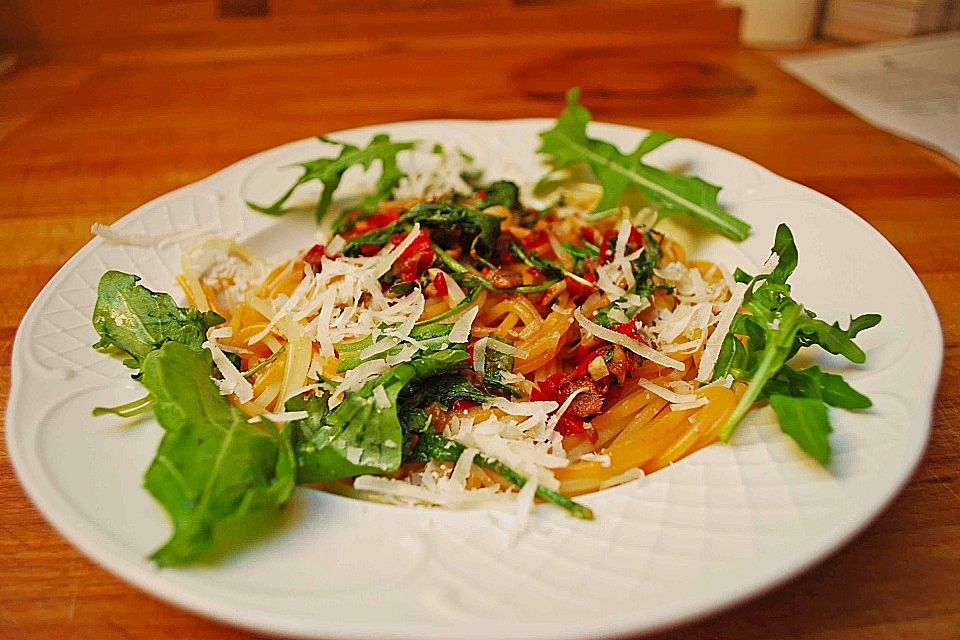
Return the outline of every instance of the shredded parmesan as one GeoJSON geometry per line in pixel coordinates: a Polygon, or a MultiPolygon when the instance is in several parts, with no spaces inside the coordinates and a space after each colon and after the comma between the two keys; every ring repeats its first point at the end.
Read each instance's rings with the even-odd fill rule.
{"type": "Polygon", "coordinates": [[[649,380],[638,378],[638,385],[672,404],[678,404],[694,402],[697,398],[694,394],[679,394],[649,380]]]}
{"type": "Polygon", "coordinates": [[[198,236],[213,233],[210,228],[199,228],[175,230],[154,234],[141,234],[119,231],[112,226],[100,223],[92,223],[91,228],[91,233],[112,244],[142,247],[160,247],[169,242],[190,239],[198,236]]]}
{"type": "Polygon", "coordinates": [[[473,323],[479,312],[479,306],[473,306],[462,314],[453,325],[448,336],[451,343],[463,343],[467,342],[470,336],[473,323]]]}
{"type": "Polygon", "coordinates": [[[608,454],[601,454],[592,452],[581,455],[579,459],[583,461],[599,463],[603,468],[609,468],[611,465],[611,456],[608,454]]]}
{"type": "Polygon", "coordinates": [[[518,349],[509,344],[496,339],[488,340],[486,347],[495,351],[518,358],[523,359],[527,358],[529,355],[526,351],[518,349]]]}
{"type": "Polygon", "coordinates": [[[742,283],[736,283],[731,292],[731,296],[721,312],[717,323],[705,346],[697,378],[700,382],[706,382],[712,377],[713,369],[719,356],[723,341],[728,333],[733,320],[743,301],[747,285],[742,283]]]}
{"type": "Polygon", "coordinates": [[[202,346],[210,351],[215,365],[223,377],[216,381],[222,395],[234,395],[241,404],[247,403],[253,399],[253,387],[242,375],[216,343],[207,340],[202,346]]]}
{"type": "Polygon", "coordinates": [[[391,403],[383,386],[381,385],[377,385],[372,392],[376,405],[380,409],[386,409],[390,407],[391,403]]]}
{"type": "Polygon", "coordinates": [[[284,423],[304,419],[308,417],[308,411],[286,411],[288,412],[268,413],[262,414],[249,419],[248,422],[254,422],[261,418],[276,423],[284,423]]]}
{"type": "Polygon", "coordinates": [[[580,308],[576,308],[573,313],[576,320],[587,332],[601,339],[624,347],[632,352],[660,365],[682,371],[686,368],[683,363],[651,348],[627,336],[601,326],[591,321],[584,316],[580,308]]]}
{"type": "Polygon", "coordinates": [[[636,468],[628,470],[622,474],[608,479],[600,483],[599,488],[602,489],[610,488],[616,486],[638,479],[643,478],[645,474],[642,469],[636,468]]]}

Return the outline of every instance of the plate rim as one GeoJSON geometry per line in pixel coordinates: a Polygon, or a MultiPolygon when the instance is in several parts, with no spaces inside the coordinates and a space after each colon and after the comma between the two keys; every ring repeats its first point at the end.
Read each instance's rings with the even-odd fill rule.
{"type": "MultiPolygon", "coordinates": [[[[735,606],[774,589],[825,560],[873,523],[901,492],[922,459],[932,430],[932,420],[944,357],[942,326],[931,298],[919,277],[895,246],[873,226],[843,204],[811,188],[781,176],[741,154],[695,139],[682,139],[748,164],[797,193],[835,209],[875,238],[896,259],[898,268],[908,275],[923,304],[922,316],[931,332],[926,335],[937,357],[920,383],[928,396],[917,401],[922,431],[911,440],[913,447],[887,494],[861,511],[857,524],[827,538],[815,548],[807,547],[799,562],[793,554],[785,567],[769,565],[748,580],[738,579],[737,587],[710,602],[694,602],[687,606],[668,607],[662,614],[598,619],[547,632],[538,629],[539,625],[526,626],[520,634],[516,624],[503,627],[497,622],[483,629],[464,629],[461,638],[499,638],[505,632],[516,638],[563,638],[612,637],[635,633],[647,633],[687,623],[735,606]]],[[[219,601],[207,594],[185,591],[184,586],[165,580],[161,571],[143,562],[132,562],[110,553],[92,540],[60,510],[53,508],[61,496],[45,496],[40,472],[26,465],[24,445],[15,426],[21,392],[26,373],[24,328],[32,324],[41,305],[67,271],[106,241],[95,236],[63,264],[38,293],[17,326],[11,353],[10,387],[6,412],[6,447],[15,475],[34,506],[64,539],[103,569],[140,590],[202,616],[235,626],[271,634],[290,634],[301,637],[365,638],[374,633],[383,638],[441,638],[452,623],[446,622],[439,634],[436,626],[404,622],[402,632],[383,623],[345,623],[329,620],[322,629],[292,622],[273,612],[242,611],[235,603],[219,601]]],[[[116,219],[118,223],[171,199],[206,188],[268,158],[316,139],[308,137],[278,145],[249,155],[198,180],[155,197],[116,219]]],[[[514,118],[506,119],[427,119],[380,123],[331,132],[329,136],[371,134],[385,128],[434,126],[451,127],[543,126],[554,122],[553,118],[514,118]]],[[[631,125],[606,122],[590,122],[591,130],[618,129],[641,135],[648,130],[631,125]]]]}

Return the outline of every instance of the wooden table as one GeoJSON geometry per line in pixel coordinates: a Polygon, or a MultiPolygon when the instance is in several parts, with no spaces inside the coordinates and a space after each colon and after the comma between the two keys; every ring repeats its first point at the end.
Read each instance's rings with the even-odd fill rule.
{"type": "MultiPolygon", "coordinates": [[[[359,11],[323,3],[322,13],[296,2],[276,2],[272,17],[223,20],[211,2],[149,4],[165,12],[139,28],[129,24],[86,42],[51,46],[0,79],[0,275],[5,295],[0,311],[0,394],[5,402],[9,390],[11,345],[19,320],[38,291],[89,238],[91,222],[111,222],[151,198],[201,178],[252,153],[307,135],[377,122],[425,118],[495,118],[557,115],[565,88],[580,84],[597,119],[661,129],[728,148],[845,203],[879,229],[916,269],[940,312],[946,340],[946,358],[929,450],[915,476],[893,505],[854,542],[795,581],[732,610],[656,637],[661,638],[960,638],[960,207],[958,167],[933,153],[873,128],[781,72],[768,55],[739,48],[735,42],[736,14],[704,2],[611,2],[601,11],[588,2],[510,4],[507,0],[479,0],[432,11],[437,2],[399,2],[414,8],[391,11],[387,3],[365,2],[359,11]]],[[[194,616],[147,596],[99,569],[62,539],[24,496],[4,452],[0,452],[0,637],[141,638],[155,637],[236,638],[245,634],[194,616]]]]}

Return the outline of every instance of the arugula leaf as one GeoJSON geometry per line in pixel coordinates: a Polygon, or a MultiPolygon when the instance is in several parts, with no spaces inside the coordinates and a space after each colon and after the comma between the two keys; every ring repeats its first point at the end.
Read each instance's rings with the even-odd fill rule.
{"type": "Polygon", "coordinates": [[[436,375],[458,365],[469,357],[465,349],[452,349],[430,353],[396,366],[388,372],[366,384],[361,390],[347,393],[340,405],[324,415],[318,416],[313,405],[307,405],[308,419],[293,424],[297,427],[305,429],[312,434],[309,440],[300,443],[296,449],[299,465],[298,482],[327,481],[367,474],[383,474],[395,471],[401,463],[403,434],[397,407],[399,393],[413,380],[436,375]],[[379,408],[374,400],[373,389],[382,386],[390,403],[389,407],[379,408]]]}
{"type": "Polygon", "coordinates": [[[823,465],[829,465],[832,450],[827,436],[832,432],[825,403],[817,399],[805,397],[793,397],[774,393],[769,399],[770,404],[777,416],[781,429],[798,443],[801,448],[823,465]]]}
{"type": "Polygon", "coordinates": [[[287,434],[279,434],[272,423],[248,424],[246,415],[231,405],[210,378],[212,359],[207,350],[197,350],[177,342],[169,342],[144,357],[142,382],[155,398],[154,414],[166,432],[144,480],[145,487],[165,508],[173,520],[174,532],[169,541],[150,556],[160,566],[191,564],[208,558],[217,537],[230,524],[242,529],[259,516],[284,504],[292,494],[295,485],[296,461],[287,434]]]}
{"type": "MultiPolygon", "coordinates": [[[[503,381],[503,373],[512,373],[514,365],[514,357],[492,348],[488,344],[485,349],[485,371],[483,377],[483,384],[486,389],[500,394],[509,398],[516,398],[522,395],[519,391],[503,381]]],[[[490,336],[490,338],[511,346],[512,341],[496,336],[490,336]]]]}
{"type": "Polygon", "coordinates": [[[476,187],[474,195],[481,191],[485,194],[483,198],[477,200],[477,208],[481,209],[496,205],[502,205],[512,210],[520,204],[519,187],[513,182],[506,180],[499,180],[489,184],[476,187]]]}
{"type": "MultiPolygon", "coordinates": [[[[339,155],[334,158],[320,158],[296,164],[304,169],[302,175],[271,205],[262,205],[247,201],[247,206],[256,211],[272,215],[280,215],[284,213],[283,206],[300,186],[317,179],[322,184],[323,190],[315,211],[317,223],[322,222],[345,172],[353,166],[359,166],[366,170],[376,161],[381,162],[382,170],[376,186],[376,193],[371,195],[363,204],[374,204],[389,196],[404,175],[397,166],[397,153],[414,148],[415,142],[391,142],[389,135],[381,133],[374,136],[366,147],[361,148],[351,144],[332,140],[323,136],[317,136],[319,141],[342,146],[339,155]]],[[[336,230],[342,220],[342,215],[333,228],[336,230]]]]}
{"type": "Polygon", "coordinates": [[[831,353],[842,355],[853,363],[864,363],[866,354],[852,341],[858,333],[879,323],[880,316],[872,313],[852,319],[847,329],[842,329],[838,323],[828,324],[793,299],[787,280],[798,265],[798,252],[790,229],[782,223],[777,230],[772,252],[777,255],[777,264],[770,273],[751,278],[744,272],[738,270],[737,279],[748,284],[742,305],[745,311],[736,315],[724,340],[713,373],[714,379],[728,375],[747,382],[749,386],[719,434],[722,440],[729,440],[740,421],[758,399],[767,397],[777,414],[781,429],[816,459],[827,465],[830,457],[828,435],[830,431],[826,405],[850,409],[862,409],[871,406],[870,399],[855,390],[838,375],[824,372],[816,367],[796,371],[786,364],[802,347],[818,345],[831,353]]]}
{"type": "MultiPolygon", "coordinates": [[[[417,462],[427,462],[433,460],[449,462],[456,462],[464,450],[464,446],[457,442],[441,435],[428,433],[421,434],[410,460],[417,462]]],[[[587,507],[542,485],[537,485],[536,494],[539,498],[552,503],[568,511],[572,516],[583,519],[593,519],[593,512],[587,507]]],[[[530,480],[499,461],[481,453],[474,456],[474,464],[482,468],[495,472],[520,489],[530,480]]]]}
{"type": "Polygon", "coordinates": [[[381,246],[387,243],[393,235],[410,231],[416,222],[434,231],[434,240],[443,246],[470,246],[472,251],[486,259],[490,259],[493,255],[500,232],[501,218],[451,203],[429,203],[419,203],[401,215],[399,219],[383,227],[375,229],[354,238],[344,246],[343,253],[348,256],[361,256],[364,246],[381,246]]]}
{"type": "Polygon", "coordinates": [[[165,293],[156,293],[138,284],[139,276],[111,270],[104,273],[100,280],[92,319],[94,327],[101,338],[93,347],[100,350],[113,346],[132,356],[123,363],[130,368],[142,368],[143,358],[169,341],[179,342],[193,349],[199,349],[206,339],[207,329],[225,322],[224,318],[213,312],[200,312],[195,309],[178,307],[171,296],[165,293]]]}
{"type": "Polygon", "coordinates": [[[424,407],[434,402],[438,402],[449,410],[457,400],[466,400],[480,404],[489,401],[492,396],[480,390],[462,373],[451,373],[421,380],[415,385],[410,386],[401,397],[400,404],[409,407],[424,407]]]}
{"type": "Polygon", "coordinates": [[[651,132],[630,154],[623,154],[614,144],[587,136],[586,129],[591,117],[590,112],[578,103],[580,89],[574,88],[567,92],[568,105],[557,120],[554,128],[540,133],[542,144],[537,152],[546,155],[554,171],[583,161],[590,167],[603,189],[603,195],[595,210],[602,211],[616,207],[625,190],[631,186],[638,187],[648,199],[661,207],[661,216],[676,213],[687,213],[706,225],[735,240],[745,240],[750,230],[750,225],[726,211],[719,204],[716,198],[721,188],[697,177],[674,174],[643,163],[642,159],[649,152],[674,139],[671,135],[661,132],[651,132]]]}
{"type": "MultiPolygon", "coordinates": [[[[338,352],[340,356],[337,373],[347,371],[371,359],[397,355],[405,345],[401,343],[385,352],[365,359],[360,356],[361,351],[374,343],[373,337],[368,337],[355,342],[338,345],[338,352]]],[[[442,350],[450,347],[451,343],[448,338],[453,326],[452,324],[432,323],[428,324],[416,325],[410,334],[411,338],[421,343],[423,353],[442,350]]]]}
{"type": "Polygon", "coordinates": [[[795,370],[786,365],[767,382],[763,389],[762,396],[769,397],[775,394],[818,399],[831,406],[849,409],[865,409],[873,405],[869,398],[855,390],[839,375],[821,371],[816,365],[802,370],[795,370]]]}

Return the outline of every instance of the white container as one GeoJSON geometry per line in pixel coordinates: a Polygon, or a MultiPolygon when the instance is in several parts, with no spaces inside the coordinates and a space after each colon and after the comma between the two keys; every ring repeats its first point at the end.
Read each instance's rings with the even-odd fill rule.
{"type": "Polygon", "coordinates": [[[739,34],[740,42],[746,46],[758,48],[797,48],[809,41],[814,35],[820,15],[822,0],[720,0],[721,4],[727,6],[740,6],[742,11],[739,34]]]}

